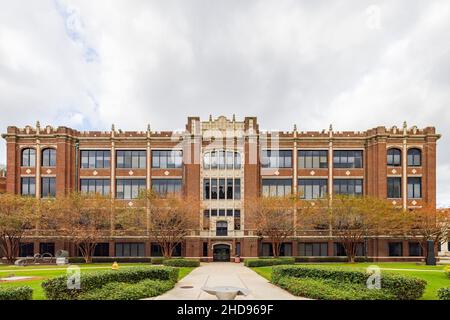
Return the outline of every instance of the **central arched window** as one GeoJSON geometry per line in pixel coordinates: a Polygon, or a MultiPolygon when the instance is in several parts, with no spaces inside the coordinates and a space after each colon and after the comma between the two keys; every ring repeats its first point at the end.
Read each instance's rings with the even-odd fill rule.
{"type": "Polygon", "coordinates": [[[27,148],[22,150],[21,159],[21,166],[26,167],[34,167],[35,165],[36,158],[35,149],[31,148],[27,148]]]}
{"type": "Polygon", "coordinates": [[[44,167],[55,167],[56,165],[56,150],[51,148],[47,148],[42,151],[42,164],[40,164],[44,167]]]}
{"type": "Polygon", "coordinates": [[[390,166],[401,166],[401,150],[394,148],[387,150],[387,165],[390,166]]]}
{"type": "Polygon", "coordinates": [[[421,166],[421,150],[416,148],[412,148],[408,150],[408,166],[421,166]]]}
{"type": "Polygon", "coordinates": [[[226,169],[230,170],[235,169],[241,169],[241,156],[239,152],[230,151],[222,150],[214,150],[210,151],[204,153],[203,158],[203,165],[204,169],[222,169],[220,170],[226,169]]]}

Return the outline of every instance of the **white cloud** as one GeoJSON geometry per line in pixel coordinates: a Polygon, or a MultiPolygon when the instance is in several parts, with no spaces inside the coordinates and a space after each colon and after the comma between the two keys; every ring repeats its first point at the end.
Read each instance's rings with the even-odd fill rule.
{"type": "MultiPolygon", "coordinates": [[[[198,115],[205,118],[210,114],[257,115],[262,129],[291,129],[294,122],[303,130],[326,128],[332,122],[337,130],[359,130],[380,125],[400,125],[404,121],[421,126],[435,125],[443,137],[438,146],[438,202],[450,205],[450,178],[447,174],[450,164],[449,128],[450,112],[447,106],[450,100],[450,44],[447,40],[450,27],[450,2],[443,0],[430,2],[425,0],[375,1],[348,0],[335,2],[286,0],[276,1],[214,1],[191,0],[148,1],[66,0],[31,2],[23,0],[1,1],[0,21],[0,126],[33,124],[38,118],[42,124],[68,125],[83,129],[108,129],[113,122],[123,129],[145,129],[148,122],[156,129],[183,128],[188,115],[198,115]]],[[[4,161],[4,142],[0,146],[0,162],[4,161]]]]}

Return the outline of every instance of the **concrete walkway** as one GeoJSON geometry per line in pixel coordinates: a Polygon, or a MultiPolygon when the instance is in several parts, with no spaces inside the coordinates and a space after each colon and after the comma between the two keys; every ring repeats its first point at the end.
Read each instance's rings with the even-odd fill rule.
{"type": "Polygon", "coordinates": [[[238,296],[235,300],[301,300],[305,298],[297,297],[278,287],[270,283],[270,282],[242,264],[213,262],[215,263],[202,263],[200,267],[195,269],[189,274],[176,284],[175,288],[160,296],[150,299],[163,300],[216,300],[216,297],[201,290],[203,286],[211,287],[218,286],[233,286],[249,289],[251,293],[247,296],[238,296]]]}

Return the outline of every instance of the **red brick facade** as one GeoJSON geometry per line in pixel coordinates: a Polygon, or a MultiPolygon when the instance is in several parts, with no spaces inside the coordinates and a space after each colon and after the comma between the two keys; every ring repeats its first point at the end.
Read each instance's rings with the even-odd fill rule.
{"type": "MultiPolygon", "coordinates": [[[[185,132],[159,132],[150,130],[124,132],[113,127],[111,131],[95,131],[83,132],[65,127],[32,127],[18,128],[11,125],[3,136],[7,143],[7,166],[6,191],[12,193],[22,193],[21,178],[35,178],[35,196],[40,199],[42,190],[42,178],[55,178],[56,197],[81,188],[81,179],[106,179],[113,197],[117,194],[117,179],[143,179],[147,188],[151,188],[155,180],[181,180],[183,193],[202,201],[205,209],[231,210],[233,216],[217,214],[206,219],[203,212],[198,213],[202,228],[192,233],[182,245],[181,254],[188,257],[200,257],[206,260],[213,260],[214,246],[225,245],[230,249],[230,259],[239,253],[243,257],[254,257],[264,254],[263,242],[245,228],[244,200],[259,195],[263,192],[262,179],[290,179],[290,190],[298,193],[300,180],[310,181],[316,179],[326,180],[326,192],[332,196],[335,180],[353,179],[361,181],[362,194],[388,198],[388,178],[401,178],[400,196],[388,199],[396,206],[406,209],[419,207],[425,204],[436,205],[436,143],[440,136],[432,126],[422,129],[415,128],[379,127],[360,132],[337,132],[332,129],[314,132],[293,131],[277,132],[265,132],[259,129],[256,117],[247,117],[242,121],[236,121],[234,117],[230,119],[223,117],[202,121],[197,117],[189,117],[185,132]],[[219,181],[240,181],[240,196],[232,199],[212,200],[205,197],[205,182],[210,178],[219,181]],[[239,164],[231,168],[206,169],[203,159],[207,151],[239,152],[239,164]],[[109,150],[111,163],[105,168],[81,167],[81,152],[89,150],[109,150]],[[292,164],[278,168],[261,166],[261,152],[267,150],[281,150],[290,152],[292,164]],[[153,162],[154,151],[177,150],[182,151],[182,167],[154,167],[153,162]],[[118,167],[117,151],[136,150],[145,154],[146,165],[136,167],[118,167]],[[299,153],[301,151],[326,151],[326,166],[303,166],[299,164],[299,153]],[[356,161],[352,152],[362,154],[361,166],[335,165],[335,157],[341,152],[348,152],[345,161],[356,161]],[[408,198],[408,178],[420,178],[420,197],[408,198]],[[56,149],[56,166],[45,166],[42,162],[42,151],[48,148],[56,149]],[[35,163],[28,166],[22,166],[23,149],[35,149],[35,163]],[[388,149],[398,149],[401,161],[394,166],[387,164],[388,149]],[[226,235],[217,235],[215,222],[228,226],[226,235]],[[409,166],[409,160],[414,161],[410,149],[416,149],[420,163],[409,166]],[[239,221],[240,229],[234,222],[239,221]]],[[[386,239],[370,239],[365,246],[365,256],[377,259],[418,259],[409,255],[409,242],[404,240],[386,239]],[[401,255],[397,257],[389,256],[389,242],[401,242],[401,255]]],[[[336,256],[338,250],[333,240],[328,237],[318,235],[313,237],[294,237],[284,249],[287,254],[298,256],[305,255],[304,244],[314,244],[321,256],[336,256]]],[[[145,239],[112,238],[105,239],[103,255],[116,256],[124,243],[140,243],[124,250],[138,250],[140,256],[149,256],[154,253],[150,242],[145,239]]],[[[43,247],[39,243],[54,243],[54,250],[67,249],[76,254],[71,245],[57,239],[30,239],[29,251],[39,252],[43,247]]],[[[132,199],[127,199],[128,203],[133,206],[132,199]]]]}

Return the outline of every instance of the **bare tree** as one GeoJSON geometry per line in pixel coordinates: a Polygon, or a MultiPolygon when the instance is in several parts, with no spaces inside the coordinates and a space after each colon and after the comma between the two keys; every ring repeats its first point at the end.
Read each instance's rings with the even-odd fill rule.
{"type": "Polygon", "coordinates": [[[26,232],[34,228],[37,220],[37,203],[35,198],[18,196],[19,195],[5,194],[0,194],[0,247],[9,264],[14,262],[19,252],[20,241],[26,232]]]}

